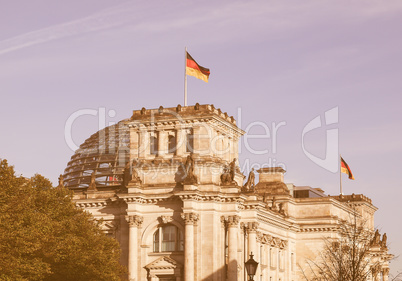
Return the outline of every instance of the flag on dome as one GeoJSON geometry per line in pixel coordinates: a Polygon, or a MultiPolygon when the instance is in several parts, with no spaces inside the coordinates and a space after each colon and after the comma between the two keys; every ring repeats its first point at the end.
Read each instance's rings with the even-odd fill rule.
{"type": "Polygon", "coordinates": [[[191,56],[187,51],[186,53],[186,75],[194,76],[195,77],[208,83],[209,76],[210,74],[210,70],[207,68],[200,66],[191,56]]]}
{"type": "Polygon", "coordinates": [[[350,179],[354,180],[354,177],[348,165],[341,156],[341,172],[347,174],[349,178],[350,179]]]}

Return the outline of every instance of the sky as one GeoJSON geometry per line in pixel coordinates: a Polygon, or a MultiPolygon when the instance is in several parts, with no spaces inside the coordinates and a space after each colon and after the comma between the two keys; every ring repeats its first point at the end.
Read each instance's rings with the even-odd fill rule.
{"type": "MultiPolygon", "coordinates": [[[[78,0],[64,1],[42,0],[0,1],[0,94],[1,100],[0,121],[0,158],[8,159],[18,173],[28,177],[38,172],[56,182],[74,152],[74,148],[105,125],[130,117],[133,109],[171,107],[184,103],[184,47],[199,64],[211,70],[209,83],[188,77],[188,103],[213,104],[235,118],[239,127],[246,131],[249,137],[241,139],[239,165],[246,175],[250,168],[266,165],[280,165],[286,169],[285,182],[320,188],[330,195],[339,194],[340,185],[338,153],[346,160],[355,176],[354,181],[342,176],[343,194],[366,194],[377,208],[375,223],[382,233],[387,232],[391,254],[402,255],[402,232],[400,199],[402,195],[400,176],[402,153],[402,94],[402,0],[326,1],[319,0],[291,1],[254,0],[242,1],[182,1],[78,0]]],[[[391,262],[391,274],[402,270],[402,257],[391,262]]]]}

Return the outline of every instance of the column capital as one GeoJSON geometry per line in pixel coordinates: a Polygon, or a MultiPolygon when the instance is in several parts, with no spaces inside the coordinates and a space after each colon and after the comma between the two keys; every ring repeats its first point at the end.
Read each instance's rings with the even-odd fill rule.
{"type": "Polygon", "coordinates": [[[221,216],[220,218],[221,226],[224,227],[225,227],[226,221],[226,217],[225,216],[221,216]]]}
{"type": "Polygon", "coordinates": [[[181,216],[184,221],[186,225],[189,224],[196,224],[199,218],[199,215],[195,213],[182,213],[181,216]]]}
{"type": "Polygon", "coordinates": [[[257,222],[247,222],[245,225],[248,233],[256,233],[258,229],[259,223],[257,222]]]}
{"type": "Polygon", "coordinates": [[[239,223],[240,217],[237,215],[231,215],[233,216],[228,216],[227,219],[228,227],[237,227],[239,223]]]}
{"type": "Polygon", "coordinates": [[[259,231],[256,231],[257,235],[256,234],[257,242],[262,243],[263,235],[263,233],[259,231]]]}
{"type": "Polygon", "coordinates": [[[170,216],[163,215],[158,218],[158,219],[161,224],[165,224],[169,223],[173,221],[173,217],[171,216],[170,216]]]}
{"type": "Polygon", "coordinates": [[[143,221],[143,217],[142,216],[134,215],[127,215],[125,218],[130,227],[141,227],[143,221]]]}

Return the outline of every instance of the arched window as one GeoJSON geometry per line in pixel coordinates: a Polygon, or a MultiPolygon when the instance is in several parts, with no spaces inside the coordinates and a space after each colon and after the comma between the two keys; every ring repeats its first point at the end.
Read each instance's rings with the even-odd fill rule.
{"type": "Polygon", "coordinates": [[[158,141],[157,137],[153,136],[151,136],[150,139],[150,154],[155,155],[157,154],[158,150],[158,141]]]}
{"type": "Polygon", "coordinates": [[[168,153],[174,153],[176,150],[176,137],[173,135],[169,135],[168,138],[168,153]]]}
{"type": "Polygon", "coordinates": [[[177,227],[173,225],[166,225],[158,227],[160,228],[154,233],[153,242],[153,252],[163,252],[184,251],[184,246],[183,235],[181,231],[177,227]]]}

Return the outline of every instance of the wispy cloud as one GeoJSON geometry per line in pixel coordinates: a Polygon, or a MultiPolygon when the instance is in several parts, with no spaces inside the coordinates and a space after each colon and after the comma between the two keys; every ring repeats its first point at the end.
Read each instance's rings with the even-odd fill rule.
{"type": "Polygon", "coordinates": [[[106,30],[125,25],[129,25],[136,30],[141,30],[147,32],[162,32],[185,28],[197,27],[201,25],[209,27],[209,31],[213,29],[224,30],[226,39],[231,36],[237,38],[240,32],[245,36],[250,32],[277,33],[292,30],[298,30],[311,25],[319,25],[320,21],[331,19],[356,20],[364,20],[387,14],[400,12],[402,8],[402,1],[391,0],[385,4],[372,0],[367,0],[367,5],[353,4],[345,6],[343,2],[339,3],[323,3],[315,1],[306,1],[302,3],[297,1],[291,1],[291,5],[278,1],[268,1],[252,0],[245,2],[226,2],[216,3],[213,10],[208,5],[190,4],[172,0],[168,5],[165,1],[145,2],[130,1],[101,11],[87,17],[37,30],[4,40],[0,42],[0,55],[8,53],[32,46],[64,38],[95,32],[106,30]]]}
{"type": "Polygon", "coordinates": [[[106,9],[92,15],[76,20],[55,25],[45,28],[20,35],[15,37],[0,41],[0,55],[1,55],[32,46],[68,37],[75,36],[87,33],[95,32],[104,30],[123,25],[132,21],[135,16],[134,11],[132,8],[132,3],[127,3],[119,5],[106,9]]]}

